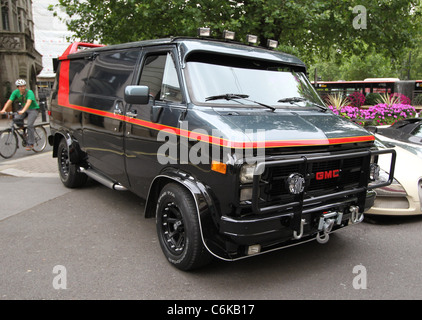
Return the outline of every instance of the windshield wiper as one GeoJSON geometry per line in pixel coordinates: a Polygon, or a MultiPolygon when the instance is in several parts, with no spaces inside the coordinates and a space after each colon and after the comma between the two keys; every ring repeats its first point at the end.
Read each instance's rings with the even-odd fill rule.
{"type": "Polygon", "coordinates": [[[240,99],[244,99],[249,97],[249,95],[243,94],[221,94],[223,95],[219,95],[211,96],[204,99],[207,101],[218,100],[223,99],[227,100],[240,99]]]}
{"type": "Polygon", "coordinates": [[[305,101],[308,99],[301,97],[292,97],[288,98],[284,98],[277,101],[278,102],[290,102],[288,103],[301,102],[305,101]]]}
{"type": "Polygon", "coordinates": [[[326,107],[313,102],[308,100],[308,99],[301,97],[292,97],[288,98],[284,98],[277,101],[280,102],[285,102],[294,103],[307,101],[311,104],[317,107],[323,111],[325,111],[324,112],[328,110],[326,107]]]}
{"type": "Polygon", "coordinates": [[[204,99],[207,101],[217,100],[221,99],[230,100],[235,100],[240,99],[248,101],[259,105],[270,109],[273,111],[277,110],[273,107],[263,103],[248,99],[249,97],[249,95],[243,94],[221,94],[223,95],[219,95],[211,96],[204,99]]]}

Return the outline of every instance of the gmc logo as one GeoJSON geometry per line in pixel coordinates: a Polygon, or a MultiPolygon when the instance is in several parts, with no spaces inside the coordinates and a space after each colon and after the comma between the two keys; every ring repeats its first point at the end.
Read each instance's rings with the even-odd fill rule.
{"type": "Polygon", "coordinates": [[[325,171],[317,172],[316,175],[316,180],[323,180],[335,178],[338,178],[340,174],[340,170],[338,169],[334,170],[325,171]]]}

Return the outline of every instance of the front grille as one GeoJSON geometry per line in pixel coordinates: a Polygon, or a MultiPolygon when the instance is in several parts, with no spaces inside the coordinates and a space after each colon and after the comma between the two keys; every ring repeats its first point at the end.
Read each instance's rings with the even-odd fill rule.
{"type": "Polygon", "coordinates": [[[313,154],[303,155],[297,158],[259,162],[256,167],[256,172],[263,172],[263,175],[254,175],[251,206],[254,213],[267,213],[279,211],[285,215],[294,216],[296,222],[300,221],[300,212],[314,212],[329,209],[334,206],[338,207],[348,205],[352,202],[363,208],[365,204],[367,190],[383,187],[392,183],[393,179],[396,154],[394,149],[370,150],[359,149],[349,153],[313,154]],[[391,155],[391,160],[388,181],[381,181],[368,184],[371,157],[375,160],[382,154],[391,155]],[[296,195],[291,195],[285,182],[291,173],[297,173],[302,175],[305,181],[304,190],[296,195]]]}
{"type": "Polygon", "coordinates": [[[304,199],[322,195],[333,192],[348,190],[358,187],[361,180],[361,174],[364,163],[365,157],[359,156],[359,157],[330,160],[312,161],[312,158],[303,163],[292,164],[284,166],[274,166],[266,168],[261,178],[262,185],[260,195],[261,200],[268,202],[287,202],[294,201],[294,196],[289,193],[287,188],[286,181],[290,174],[295,172],[300,173],[304,176],[306,181],[304,193],[304,199]]]}

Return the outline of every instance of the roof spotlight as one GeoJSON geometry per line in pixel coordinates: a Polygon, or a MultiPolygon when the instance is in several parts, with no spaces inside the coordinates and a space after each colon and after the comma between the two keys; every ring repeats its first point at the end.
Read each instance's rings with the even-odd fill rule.
{"type": "Polygon", "coordinates": [[[271,49],[275,49],[278,45],[278,41],[269,39],[267,41],[267,47],[271,49]]]}
{"type": "Polygon", "coordinates": [[[209,37],[211,36],[211,32],[210,28],[198,28],[197,30],[199,38],[200,37],[209,37]]]}
{"type": "Polygon", "coordinates": [[[226,30],[224,30],[223,33],[223,38],[226,40],[234,40],[235,38],[235,32],[226,30]]]}
{"type": "Polygon", "coordinates": [[[246,37],[247,42],[250,44],[257,44],[258,40],[258,37],[256,35],[252,35],[248,34],[246,37]]]}

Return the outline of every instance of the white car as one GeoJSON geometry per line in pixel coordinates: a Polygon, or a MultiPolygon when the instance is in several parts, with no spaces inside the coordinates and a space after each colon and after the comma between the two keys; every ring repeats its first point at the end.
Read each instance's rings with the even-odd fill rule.
{"type": "MultiPolygon", "coordinates": [[[[394,180],[392,184],[386,187],[374,189],[377,194],[374,205],[370,209],[365,212],[366,214],[383,215],[422,215],[421,207],[422,199],[422,148],[408,144],[403,144],[398,141],[376,134],[377,139],[389,147],[394,147],[397,154],[394,175],[394,180]]],[[[381,157],[379,163],[381,169],[380,174],[380,179],[388,179],[389,164],[384,162],[381,157]]]]}

